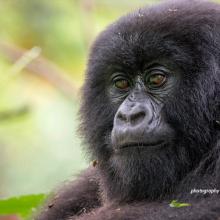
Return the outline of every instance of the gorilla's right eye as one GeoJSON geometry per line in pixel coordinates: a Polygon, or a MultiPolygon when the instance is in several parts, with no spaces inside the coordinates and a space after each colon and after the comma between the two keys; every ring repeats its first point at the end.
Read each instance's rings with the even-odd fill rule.
{"type": "Polygon", "coordinates": [[[126,79],[121,79],[123,78],[114,80],[114,86],[119,89],[125,90],[129,88],[130,86],[130,84],[128,80],[126,79]]]}
{"type": "Polygon", "coordinates": [[[166,76],[163,74],[159,72],[160,73],[155,73],[149,76],[146,81],[147,81],[147,83],[150,88],[158,88],[162,86],[163,86],[166,81],[166,76]]]}

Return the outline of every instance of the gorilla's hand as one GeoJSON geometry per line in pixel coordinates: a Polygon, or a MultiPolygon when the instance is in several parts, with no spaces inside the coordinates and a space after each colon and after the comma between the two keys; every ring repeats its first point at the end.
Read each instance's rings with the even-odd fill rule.
{"type": "Polygon", "coordinates": [[[58,192],[51,196],[51,197],[41,211],[41,214],[34,219],[36,220],[62,220],[75,215],[77,216],[87,212],[94,208],[98,207],[100,204],[98,197],[98,185],[96,179],[96,172],[94,168],[89,168],[81,175],[77,179],[72,182],[67,183],[66,186],[61,188],[58,192]]]}
{"type": "Polygon", "coordinates": [[[147,217],[147,211],[145,206],[139,203],[137,206],[135,204],[122,206],[110,205],[106,205],[100,208],[95,209],[89,213],[76,217],[76,216],[69,219],[67,220],[134,220],[132,219],[138,220],[142,220],[149,219],[147,220],[151,219],[147,217]]]}

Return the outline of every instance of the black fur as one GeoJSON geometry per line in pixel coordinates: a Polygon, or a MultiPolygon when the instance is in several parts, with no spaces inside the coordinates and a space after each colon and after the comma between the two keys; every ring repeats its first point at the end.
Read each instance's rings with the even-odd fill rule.
{"type": "Polygon", "coordinates": [[[144,8],[121,18],[110,26],[98,37],[91,50],[86,79],[83,91],[83,101],[81,110],[82,120],[81,130],[84,136],[92,160],[97,160],[98,164],[88,170],[67,187],[63,187],[49,202],[49,207],[46,207],[36,219],[41,220],[59,220],[63,219],[76,220],[104,220],[169,219],[220,219],[220,194],[190,194],[191,189],[220,189],[220,131],[216,122],[220,117],[220,4],[200,1],[177,1],[168,2],[149,8],[144,8]],[[110,137],[113,126],[113,118],[119,106],[111,102],[108,94],[107,81],[112,68],[119,66],[124,70],[135,73],[148,63],[156,59],[171,61],[181,73],[181,81],[178,88],[166,102],[164,108],[164,113],[168,122],[176,132],[175,139],[169,148],[161,150],[156,154],[147,155],[134,151],[129,155],[118,157],[113,155],[110,137]],[[189,202],[192,206],[181,208],[172,208],[168,205],[172,199],[177,199],[181,202],[189,202]]]}

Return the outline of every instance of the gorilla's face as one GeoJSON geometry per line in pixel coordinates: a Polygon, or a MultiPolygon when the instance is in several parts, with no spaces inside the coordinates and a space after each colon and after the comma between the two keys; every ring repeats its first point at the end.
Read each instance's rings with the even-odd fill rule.
{"type": "Polygon", "coordinates": [[[175,136],[175,131],[166,121],[164,113],[164,105],[177,88],[180,77],[179,73],[176,68],[169,67],[166,62],[159,61],[161,62],[154,61],[144,67],[144,69],[133,73],[118,71],[112,74],[109,92],[109,96],[112,103],[119,106],[114,118],[113,129],[111,135],[111,143],[115,154],[122,154],[129,150],[142,152],[143,151],[148,151],[147,154],[150,154],[156,150],[157,151],[168,146],[172,143],[175,136]]]}
{"type": "MultiPolygon", "coordinates": [[[[212,54],[211,48],[214,48],[208,40],[208,33],[201,27],[200,31],[196,21],[189,24],[182,5],[181,10],[177,10],[170,18],[166,13],[174,13],[167,8],[164,13],[156,14],[152,9],[152,14],[143,10],[123,18],[111,26],[101,34],[93,46],[88,66],[87,77],[84,89],[84,102],[82,106],[83,123],[82,127],[91,152],[94,158],[99,160],[99,166],[107,191],[107,197],[123,200],[154,198],[162,196],[172,190],[175,185],[200,162],[202,158],[212,146],[210,143],[214,143],[214,130],[213,126],[217,89],[215,84],[217,75],[215,71],[216,62],[212,54]],[[163,16],[166,16],[166,22],[163,21],[163,16]]],[[[211,25],[213,21],[207,21],[206,25],[211,25]]]]}

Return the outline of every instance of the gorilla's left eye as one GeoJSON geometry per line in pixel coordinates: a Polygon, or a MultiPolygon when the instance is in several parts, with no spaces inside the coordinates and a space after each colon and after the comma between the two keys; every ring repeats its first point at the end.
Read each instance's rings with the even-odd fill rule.
{"type": "Polygon", "coordinates": [[[116,88],[126,90],[124,89],[128,89],[130,86],[129,81],[125,79],[118,79],[114,81],[114,84],[116,88]]]}
{"type": "Polygon", "coordinates": [[[161,73],[153,73],[146,77],[146,83],[148,87],[154,89],[154,88],[158,88],[164,85],[167,79],[165,74],[161,73]]]}

